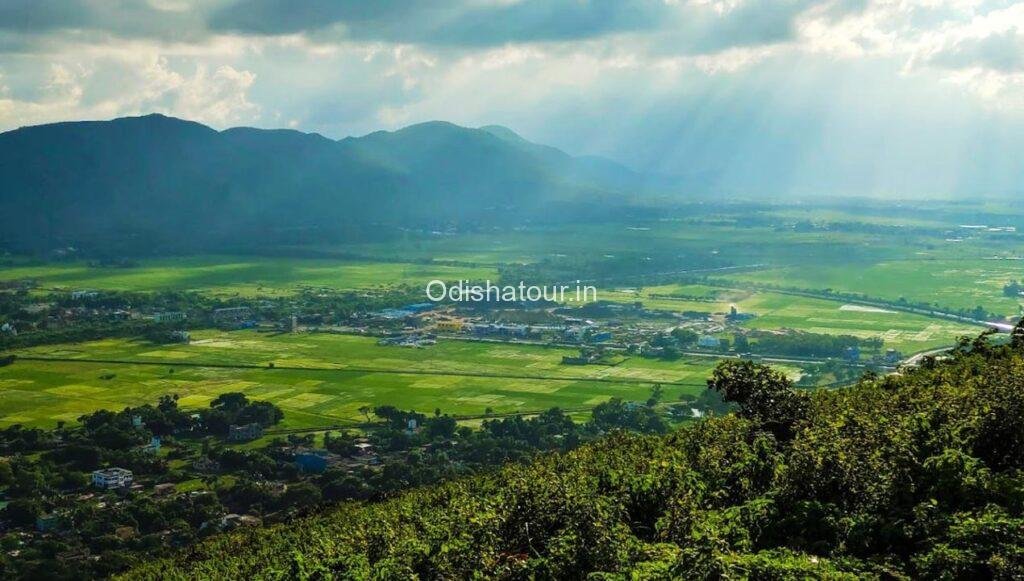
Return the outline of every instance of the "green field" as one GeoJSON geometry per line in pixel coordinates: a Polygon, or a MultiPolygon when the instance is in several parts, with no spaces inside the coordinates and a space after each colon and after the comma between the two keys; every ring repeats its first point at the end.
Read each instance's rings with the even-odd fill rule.
{"type": "Polygon", "coordinates": [[[726,275],[739,284],[746,281],[763,284],[812,289],[832,289],[838,291],[862,293],[870,296],[893,300],[904,298],[945,307],[970,309],[980,305],[986,309],[1007,316],[1018,316],[1022,303],[1021,299],[1003,296],[1002,288],[1010,280],[1024,280],[1024,263],[1015,259],[929,259],[886,261],[857,268],[830,265],[812,268],[800,267],[788,267],[726,275]]]}
{"type": "MultiPolygon", "coordinates": [[[[1002,295],[1002,288],[1010,279],[1024,280],[1024,243],[1016,234],[964,227],[958,217],[903,208],[899,211],[887,208],[861,214],[834,210],[792,207],[765,212],[761,217],[775,221],[806,221],[821,224],[838,223],[847,227],[812,231],[798,231],[773,225],[740,225],[748,213],[624,224],[597,224],[502,233],[358,246],[360,254],[391,259],[410,257],[493,262],[562,262],[587,261],[598,264],[632,256],[638,261],[681,254],[691,257],[694,264],[711,255],[726,265],[748,267],[740,272],[712,275],[734,281],[739,288],[748,282],[811,290],[830,289],[860,293],[883,299],[930,303],[945,309],[972,309],[979,305],[1000,315],[1017,316],[1024,301],[1002,295]]],[[[1019,218],[1008,213],[997,225],[1014,224],[1019,218]]]]}
{"type": "Polygon", "coordinates": [[[599,298],[624,302],[640,301],[648,308],[678,312],[693,311],[712,313],[726,313],[733,304],[742,312],[756,314],[755,318],[743,323],[745,327],[757,329],[775,329],[786,328],[832,335],[852,335],[860,338],[881,337],[885,342],[886,348],[894,348],[908,354],[951,344],[961,335],[977,335],[981,327],[933,317],[883,309],[866,308],[842,302],[769,292],[756,292],[699,285],[662,285],[625,292],[621,290],[599,293],[599,298]]]}
{"type": "Polygon", "coordinates": [[[671,362],[632,358],[616,366],[562,366],[559,360],[571,350],[534,346],[448,341],[423,349],[376,345],[372,338],[335,335],[261,335],[254,332],[196,332],[194,344],[164,348],[142,342],[111,340],[21,350],[20,355],[59,358],[65,361],[20,360],[0,370],[0,424],[52,425],[58,421],[72,422],[85,412],[154,402],[162,394],[177,393],[183,407],[203,407],[222,392],[240,391],[256,399],[272,401],[285,411],[285,427],[317,427],[362,419],[360,407],[388,404],[430,413],[436,408],[455,415],[482,415],[490,407],[495,414],[541,410],[554,406],[573,409],[591,407],[614,396],[639,401],[648,398],[653,382],[664,382],[668,399],[701,392],[714,359],[683,359],[671,362]],[[167,365],[176,362],[212,365],[261,365],[260,369],[167,365]],[[133,361],[139,363],[93,363],[82,359],[133,361]],[[269,360],[277,363],[274,369],[263,367],[269,360]]]}
{"type": "MultiPolygon", "coordinates": [[[[395,241],[305,249],[318,255],[361,256],[364,260],[219,256],[145,259],[135,268],[92,267],[80,261],[37,265],[18,259],[0,269],[0,281],[34,279],[39,291],[85,289],[132,291],[191,290],[222,296],[282,296],[304,288],[363,289],[422,284],[431,279],[498,279],[499,264],[537,263],[546,275],[569,280],[580,265],[599,273],[630,272],[630,265],[650,262],[669,271],[642,289],[623,289],[630,281],[608,283],[598,297],[671,311],[726,312],[731,304],[757,317],[742,324],[755,329],[787,329],[882,338],[886,346],[908,354],[952,344],[958,336],[975,334],[981,329],[949,320],[750,288],[751,283],[812,290],[828,288],[892,300],[926,301],[948,309],[982,307],[1015,316],[1022,301],[1002,296],[1002,287],[1009,279],[1024,279],[1017,235],[964,228],[943,213],[897,215],[884,208],[874,212],[790,207],[733,213],[701,210],[672,219],[562,227],[539,226],[452,235],[411,235],[395,241]],[[684,284],[691,265],[745,267],[710,275],[737,288],[684,284]],[[795,220],[846,225],[803,232],[791,226],[795,220]]],[[[0,371],[0,425],[19,423],[43,425],[72,420],[86,410],[152,402],[162,393],[177,392],[186,406],[203,406],[220,392],[237,390],[277,403],[286,410],[288,426],[315,426],[359,418],[362,405],[386,404],[465,415],[542,409],[554,405],[579,409],[615,396],[645,400],[651,386],[630,381],[681,383],[674,391],[699,391],[714,360],[692,359],[669,363],[632,358],[617,366],[565,367],[559,360],[571,351],[528,346],[449,341],[424,349],[381,347],[366,337],[308,334],[271,336],[248,332],[196,332],[189,346],[163,346],[124,340],[40,347],[21,354],[68,359],[73,361],[20,361],[0,371]],[[259,368],[199,367],[195,365],[247,365],[259,368]],[[134,363],[88,363],[90,358],[134,363]]]]}
{"type": "Polygon", "coordinates": [[[87,289],[129,291],[195,290],[217,295],[235,295],[244,296],[288,294],[304,287],[342,289],[374,288],[402,284],[420,285],[436,278],[448,280],[493,278],[495,270],[485,267],[457,267],[444,265],[392,262],[371,262],[322,259],[203,256],[204,257],[143,260],[139,266],[131,268],[91,267],[84,263],[55,263],[38,266],[29,265],[0,268],[0,281],[32,279],[43,289],[87,289]]]}

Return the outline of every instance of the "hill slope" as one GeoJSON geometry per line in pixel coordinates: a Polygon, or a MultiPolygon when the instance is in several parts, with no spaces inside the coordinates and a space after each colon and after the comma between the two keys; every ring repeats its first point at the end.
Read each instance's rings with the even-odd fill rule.
{"type": "Polygon", "coordinates": [[[200,124],[157,115],[100,122],[74,122],[23,128],[0,134],[0,230],[0,248],[37,251],[70,245],[113,251],[209,248],[286,243],[345,241],[373,237],[395,227],[435,227],[446,224],[498,223],[569,215],[552,211],[553,205],[643,186],[641,177],[611,162],[574,158],[554,148],[529,143],[506,128],[471,129],[441,122],[424,123],[393,132],[379,132],[338,141],[296,131],[237,128],[219,132],[200,124]]]}
{"type": "Polygon", "coordinates": [[[322,577],[332,574],[342,578],[581,578],[600,571],[599,579],[652,578],[1021,578],[1024,566],[1024,347],[990,348],[982,343],[963,345],[954,359],[902,375],[864,381],[853,388],[805,395],[788,390],[784,377],[752,364],[724,363],[713,382],[741,404],[740,415],[710,419],[666,437],[612,436],[601,443],[483,476],[410,493],[375,506],[350,505],[294,524],[215,539],[174,561],[149,563],[127,575],[138,579],[322,577]]]}

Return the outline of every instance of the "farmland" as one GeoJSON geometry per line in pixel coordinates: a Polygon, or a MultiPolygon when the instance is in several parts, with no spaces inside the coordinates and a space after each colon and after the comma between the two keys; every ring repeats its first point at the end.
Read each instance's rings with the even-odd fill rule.
{"type": "Polygon", "coordinates": [[[81,262],[39,264],[23,263],[0,269],[0,281],[32,279],[43,289],[55,290],[88,289],[149,292],[153,291],[188,290],[229,296],[285,295],[304,287],[323,287],[341,290],[384,287],[402,284],[420,285],[432,279],[485,278],[493,275],[493,269],[482,267],[462,267],[430,264],[302,258],[276,258],[220,256],[140,260],[139,266],[129,268],[93,267],[81,262]]]}
{"type": "Polygon", "coordinates": [[[753,329],[773,329],[786,328],[824,334],[851,335],[864,339],[874,337],[882,337],[887,348],[894,348],[906,353],[912,353],[950,344],[959,336],[977,333],[980,328],[963,323],[892,310],[860,307],[842,302],[769,292],[755,292],[738,288],[722,288],[703,285],[663,285],[639,289],[621,290],[602,293],[600,298],[624,302],[641,301],[646,307],[674,311],[688,311],[714,313],[725,313],[734,305],[742,312],[757,315],[741,325],[753,329]]]}
{"type": "Polygon", "coordinates": [[[785,267],[725,275],[739,286],[746,282],[813,289],[832,289],[838,291],[860,293],[889,300],[905,299],[947,307],[971,309],[977,306],[1007,316],[1018,314],[1022,302],[1017,298],[1003,296],[1002,288],[1009,281],[1024,277],[1021,260],[990,258],[985,259],[928,259],[885,261],[855,269],[838,266],[824,266],[816,268],[785,267]]]}
{"type": "Polygon", "coordinates": [[[445,341],[425,350],[379,345],[371,338],[333,335],[284,335],[273,337],[252,332],[199,332],[191,346],[157,347],[144,342],[109,340],[24,350],[19,356],[59,358],[60,362],[22,359],[0,370],[0,424],[53,425],[58,421],[73,422],[80,414],[97,409],[113,409],[153,402],[161,395],[176,393],[183,408],[204,407],[220,393],[235,391],[279,405],[285,412],[285,427],[315,427],[362,420],[361,407],[387,404],[429,412],[437,408],[455,415],[482,415],[489,407],[495,414],[541,410],[554,406],[572,409],[586,408],[616,396],[634,400],[648,398],[653,382],[664,382],[670,398],[699,393],[714,361],[685,359],[669,362],[631,358],[615,366],[564,367],[559,361],[573,350],[537,346],[445,341]],[[247,364],[255,367],[220,367],[247,364]],[[275,369],[265,367],[273,360],[275,369]]]}
{"type": "MultiPolygon", "coordinates": [[[[927,302],[941,308],[970,309],[980,305],[998,315],[1016,316],[1022,300],[1003,295],[1003,284],[1024,277],[1019,266],[1016,234],[1007,229],[964,228],[954,207],[917,216],[911,209],[738,208],[690,207],[681,217],[566,226],[537,226],[482,232],[411,234],[386,242],[281,249],[282,253],[303,257],[214,256],[138,258],[128,267],[98,267],[83,261],[40,262],[11,258],[0,271],[0,281],[33,280],[40,301],[76,289],[151,292],[186,290],[233,300],[287,298],[306,288],[341,290],[416,288],[429,280],[490,279],[517,276],[522,268],[541,283],[575,279],[579,270],[590,273],[602,299],[660,311],[723,314],[732,306],[755,317],[737,322],[723,337],[746,330],[792,330],[881,340],[906,355],[952,344],[958,336],[978,333],[979,327],[947,319],[786,293],[786,289],[845,291],[889,301],[927,302]]],[[[697,393],[714,360],[685,357],[672,363],[630,356],[617,365],[562,366],[561,357],[577,350],[516,344],[444,341],[423,350],[381,346],[363,336],[303,333],[272,336],[252,331],[193,331],[191,345],[159,346],[143,340],[110,339],[80,344],[48,345],[18,352],[24,356],[55,358],[61,361],[22,360],[0,371],[0,424],[24,423],[43,425],[72,420],[86,410],[148,403],[161,393],[179,393],[185,406],[203,406],[221,392],[235,390],[280,404],[290,426],[313,426],[360,419],[362,406],[387,404],[468,416],[540,409],[553,406],[582,409],[617,395],[629,400],[645,400],[653,382],[680,383],[673,391],[697,393]]]]}

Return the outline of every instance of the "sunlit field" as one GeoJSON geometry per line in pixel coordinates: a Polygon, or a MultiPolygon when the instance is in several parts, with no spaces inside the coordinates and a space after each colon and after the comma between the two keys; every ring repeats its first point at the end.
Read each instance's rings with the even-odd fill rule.
{"type": "Polygon", "coordinates": [[[769,292],[742,290],[742,283],[736,283],[737,288],[725,288],[702,285],[665,285],[635,289],[619,289],[600,293],[601,298],[628,303],[638,301],[648,308],[674,312],[727,313],[732,305],[742,312],[756,315],[753,319],[742,322],[742,326],[753,329],[789,329],[833,335],[851,335],[863,339],[878,337],[884,340],[886,348],[894,348],[905,353],[912,353],[950,344],[960,336],[977,334],[983,327],[944,319],[891,310],[858,306],[844,302],[769,292]]]}
{"type": "Polygon", "coordinates": [[[495,275],[493,269],[482,267],[460,267],[444,265],[391,262],[374,262],[320,259],[203,256],[205,257],[139,260],[139,266],[130,268],[92,267],[80,262],[47,264],[42,266],[19,266],[0,268],[0,281],[35,280],[41,290],[65,290],[88,289],[125,291],[145,291],[189,290],[224,296],[286,295],[303,288],[327,288],[339,290],[377,288],[401,284],[421,285],[432,279],[480,279],[495,275]]]}
{"type": "Polygon", "coordinates": [[[1019,259],[966,259],[954,260],[921,258],[914,260],[889,261],[854,269],[839,266],[805,267],[787,267],[725,275],[739,286],[746,282],[812,289],[832,289],[837,291],[854,292],[891,300],[905,299],[945,307],[972,309],[978,306],[1006,316],[1017,316],[1022,304],[1021,298],[1003,296],[1002,290],[1007,281],[1024,279],[1024,263],[1019,259]]]}
{"type": "Polygon", "coordinates": [[[220,393],[238,391],[257,399],[272,401],[285,411],[285,428],[326,426],[365,419],[359,408],[385,404],[429,413],[439,407],[443,412],[463,416],[481,416],[489,409],[495,414],[539,411],[555,406],[576,410],[591,407],[614,396],[636,401],[648,398],[655,383],[662,383],[669,400],[700,393],[716,360],[683,358],[674,362],[629,358],[616,365],[563,366],[560,358],[575,351],[558,348],[449,341],[421,349],[379,345],[371,338],[333,335],[268,335],[251,332],[198,332],[190,345],[168,347],[133,341],[111,340],[34,348],[18,352],[22,356],[61,359],[44,361],[20,359],[0,371],[0,424],[52,425],[59,421],[72,422],[84,412],[155,402],[160,395],[176,393],[183,408],[204,407],[220,393]]]}

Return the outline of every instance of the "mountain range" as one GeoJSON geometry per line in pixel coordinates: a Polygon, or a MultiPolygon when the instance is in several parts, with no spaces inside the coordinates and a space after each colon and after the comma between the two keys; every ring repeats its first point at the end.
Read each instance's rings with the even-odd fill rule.
{"type": "Polygon", "coordinates": [[[297,131],[236,128],[219,131],[195,122],[155,114],[104,121],[68,122],[21,128],[0,135],[0,244],[6,250],[35,252],[70,246],[122,252],[168,249],[176,251],[273,244],[328,243],[380,238],[399,228],[442,228],[572,219],[601,208],[627,203],[651,189],[651,180],[623,166],[602,158],[574,157],[555,148],[530,142],[503,126],[469,128],[438,121],[338,140],[297,131]]]}

